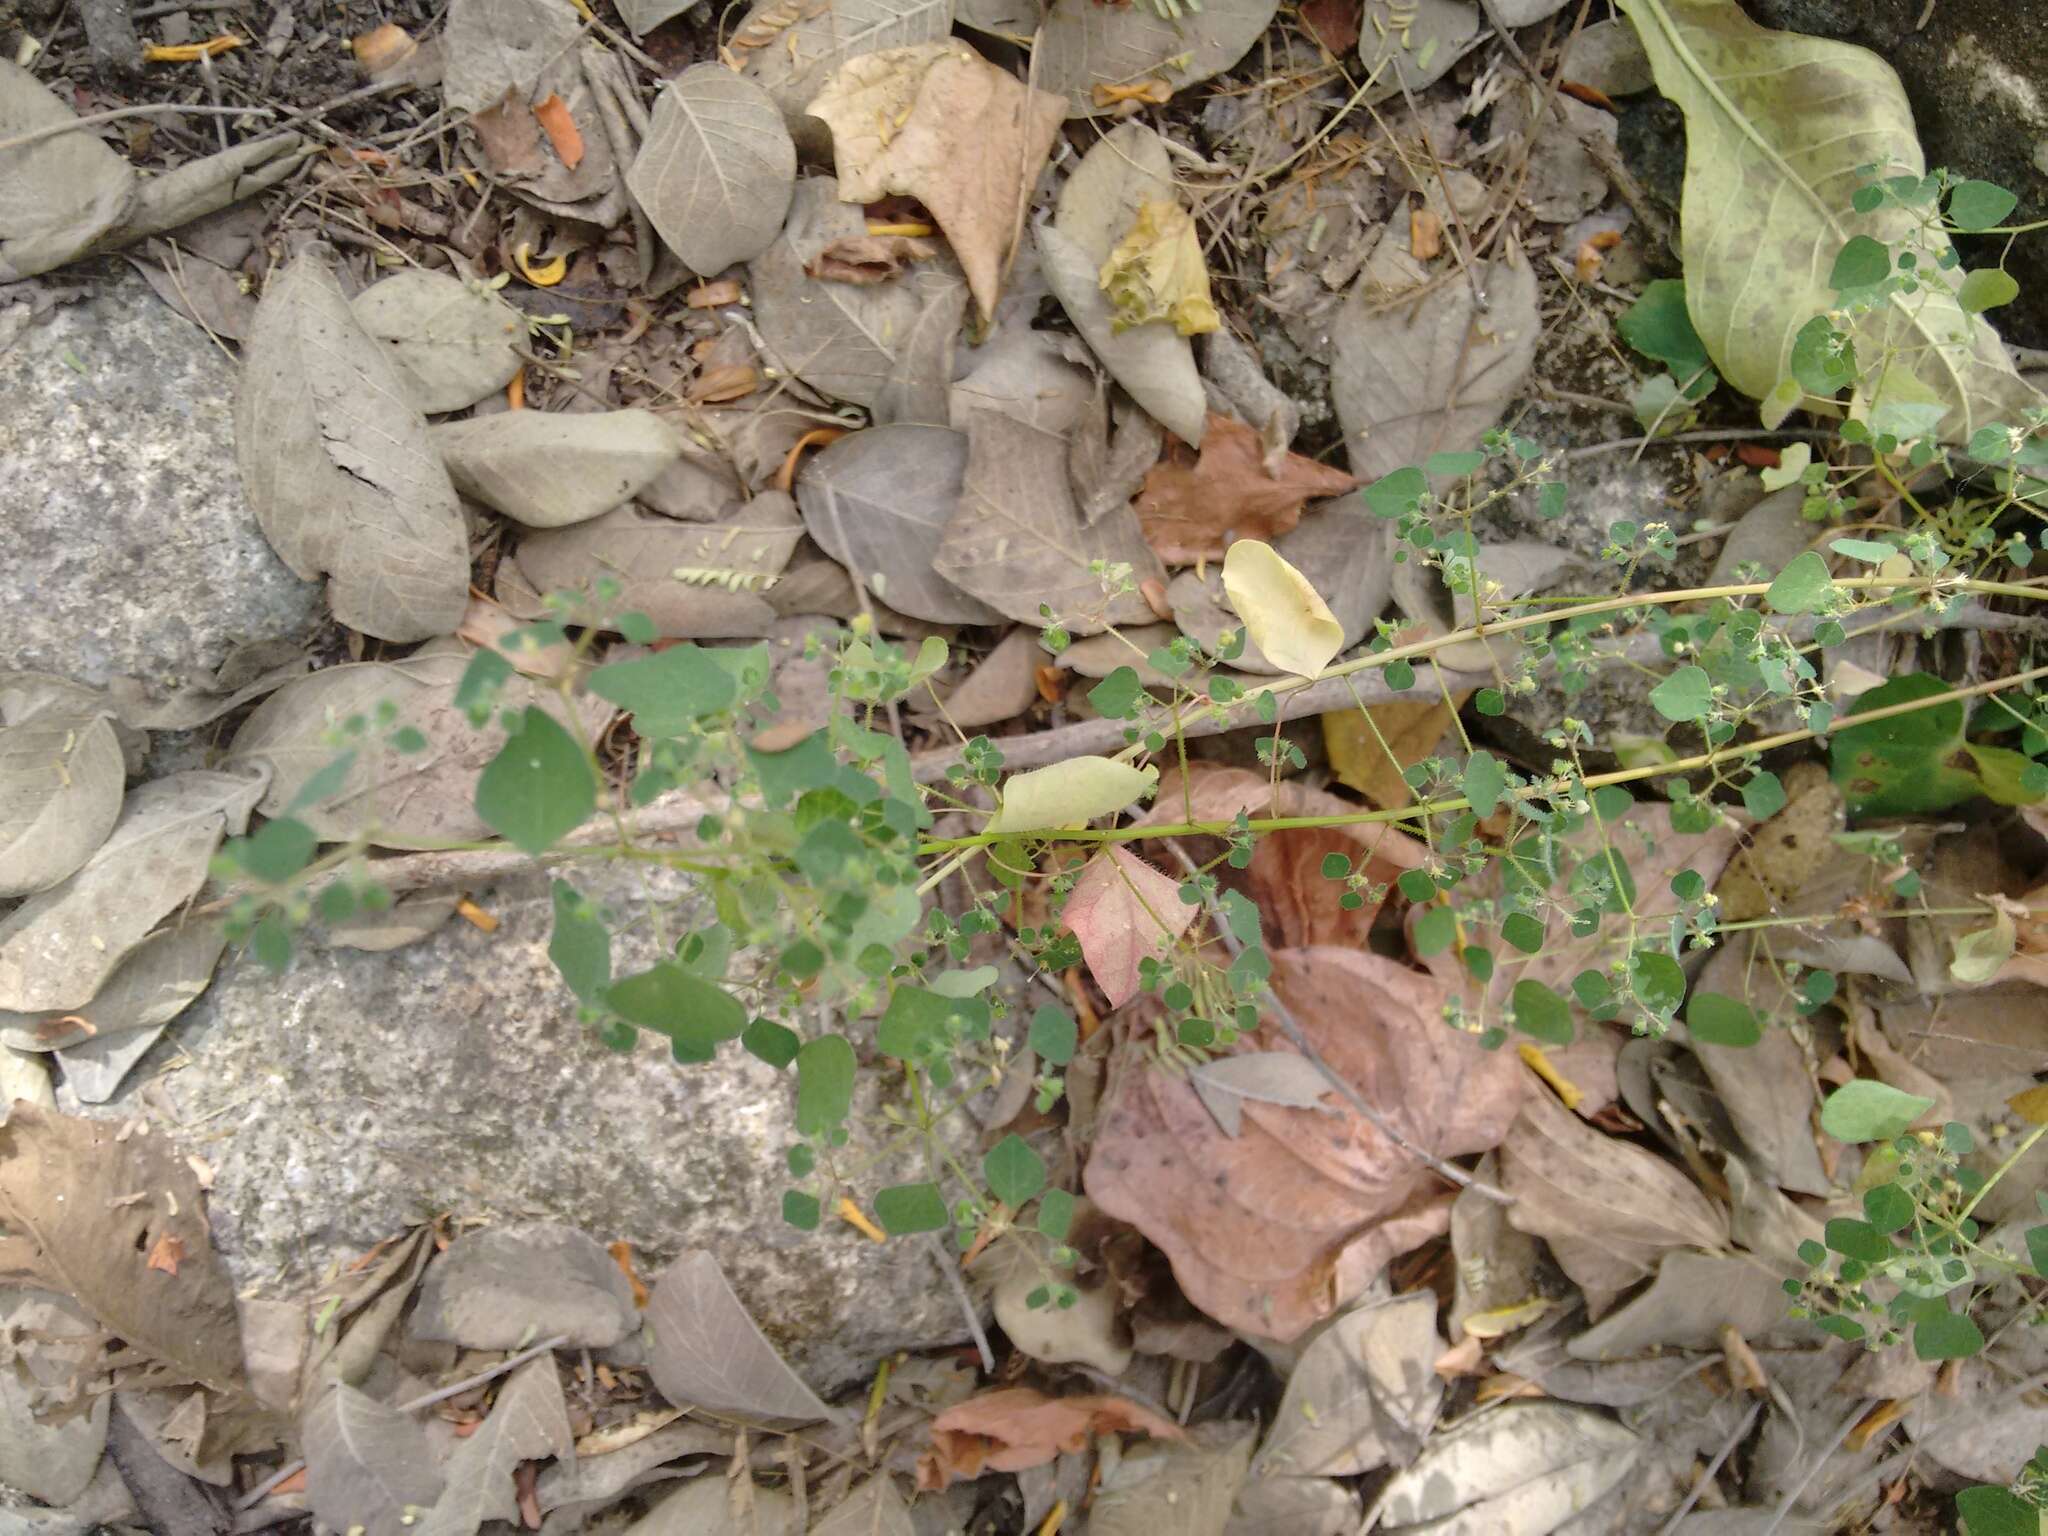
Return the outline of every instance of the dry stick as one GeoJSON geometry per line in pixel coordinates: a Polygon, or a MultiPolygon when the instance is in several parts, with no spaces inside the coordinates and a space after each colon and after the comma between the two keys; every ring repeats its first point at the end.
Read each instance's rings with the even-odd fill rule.
{"type": "Polygon", "coordinates": [[[1694,1479],[1690,1490],[1678,1508],[1659,1530],[1656,1536],[1674,1536],[1704,1491],[1736,1448],[1748,1435],[1762,1411],[1765,1402],[1759,1400],[1752,1403],[1747,1413],[1713,1458],[1694,1479]]]}
{"type": "Polygon", "coordinates": [[[103,111],[51,124],[0,140],[0,152],[23,148],[76,130],[134,117],[152,115],[245,116],[275,116],[274,109],[207,106],[160,103],[127,106],[103,111]]]}
{"type": "MultiPolygon", "coordinates": [[[[1292,1045],[1307,1059],[1349,1104],[1395,1145],[1454,1184],[1505,1205],[1515,1204],[1514,1197],[1409,1141],[1385,1119],[1348,1079],[1337,1072],[1317,1050],[1279,995],[1278,989],[1268,984],[1267,1007],[1292,1045]]],[[[1205,896],[1203,905],[1221,942],[1235,960],[1244,949],[1217,904],[1205,896]]],[[[1168,849],[1192,877],[1198,872],[1193,860],[1177,842],[1169,842],[1168,849]]]]}
{"type": "Polygon", "coordinates": [[[961,1307],[985,1373],[992,1376],[996,1373],[996,1364],[990,1343],[980,1321],[977,1310],[944,1243],[935,1235],[930,1238],[931,1249],[942,1273],[961,1307]]]}

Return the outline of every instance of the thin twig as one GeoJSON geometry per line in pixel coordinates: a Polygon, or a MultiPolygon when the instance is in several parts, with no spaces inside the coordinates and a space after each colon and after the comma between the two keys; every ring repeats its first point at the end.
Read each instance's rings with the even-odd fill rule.
{"type": "MultiPolygon", "coordinates": [[[[1265,1006],[1291,1044],[1308,1060],[1350,1105],[1395,1145],[1454,1184],[1505,1205],[1515,1204],[1512,1196],[1406,1139],[1361,1092],[1320,1054],[1280,996],[1277,988],[1269,984],[1265,1006]]],[[[1244,949],[1217,904],[1205,897],[1203,905],[1221,942],[1235,959],[1244,949]]],[[[1190,876],[1196,873],[1194,861],[1176,841],[1168,843],[1169,850],[1190,876]]]]}
{"type": "Polygon", "coordinates": [[[1747,1413],[1713,1458],[1694,1478],[1691,1488],[1679,1507],[1659,1530],[1658,1536],[1674,1536],[1704,1491],[1712,1482],[1733,1451],[1747,1437],[1764,1407],[1763,1399],[1752,1403],[1747,1413]]]}
{"type": "Polygon", "coordinates": [[[1853,1429],[1876,1405],[1879,1399],[1867,1397],[1846,1417],[1797,1482],[1786,1492],[1760,1536],[1774,1536],[1799,1498],[1853,1429]]]}
{"type": "Polygon", "coordinates": [[[1792,439],[1812,441],[1832,440],[1836,433],[1821,429],[1703,429],[1655,437],[1641,436],[1609,441],[1563,451],[1564,460],[1572,461],[1651,446],[1674,445],[1708,442],[1765,439],[1792,439]]]}
{"type": "Polygon", "coordinates": [[[158,103],[126,106],[94,113],[51,124],[0,140],[0,153],[22,148],[77,130],[135,117],[153,115],[246,116],[272,117],[274,109],[170,104],[158,103]]]}
{"type": "Polygon", "coordinates": [[[977,1310],[958,1272],[958,1267],[939,1239],[935,1236],[929,1239],[935,1259],[950,1288],[961,1306],[985,1373],[993,1375],[996,1369],[996,1363],[990,1343],[980,1321],[977,1310]]]}

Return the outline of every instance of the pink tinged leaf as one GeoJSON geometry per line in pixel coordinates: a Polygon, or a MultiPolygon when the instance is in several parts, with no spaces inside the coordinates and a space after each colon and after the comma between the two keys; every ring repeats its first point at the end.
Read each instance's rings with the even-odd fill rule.
{"type": "Polygon", "coordinates": [[[1180,902],[1178,883],[1124,849],[1110,845],[1097,853],[1077,880],[1062,917],[1063,926],[1078,938],[1087,967],[1113,1007],[1120,1007],[1140,990],[1140,965],[1147,956],[1161,956],[1170,951],[1193,920],[1197,909],[1180,902]]]}

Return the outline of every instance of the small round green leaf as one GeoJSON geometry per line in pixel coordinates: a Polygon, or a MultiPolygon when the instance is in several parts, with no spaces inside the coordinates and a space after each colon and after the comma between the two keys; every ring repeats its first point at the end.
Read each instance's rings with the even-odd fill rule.
{"type": "Polygon", "coordinates": [[[944,1229],[952,1224],[944,1200],[937,1186],[929,1181],[885,1188],[877,1192],[874,1203],[876,1221],[891,1235],[904,1235],[944,1229]]]}
{"type": "Polygon", "coordinates": [[[1807,550],[1794,558],[1772,582],[1765,595],[1766,602],[1772,611],[1782,614],[1803,614],[1819,612],[1826,606],[1834,588],[1826,561],[1817,551],[1807,550]]]}
{"type": "Polygon", "coordinates": [[[1970,179],[1956,183],[1951,190],[1948,207],[1949,220],[1956,228],[1966,231],[1980,231],[1998,226],[2017,207],[2018,197],[2006,188],[1984,180],[1970,179]]]}
{"type": "Polygon", "coordinates": [[[1511,994],[1511,1005],[1517,1029],[1545,1043],[1560,1045],[1568,1044],[1575,1038],[1570,1004],[1542,982],[1526,978],[1517,982],[1511,994]]]}
{"type": "Polygon", "coordinates": [[[1831,1094],[1822,1106],[1821,1128],[1838,1140],[1853,1143],[1888,1140],[1898,1136],[1933,1105],[1933,1099],[1911,1094],[1874,1080],[1857,1078],[1831,1094]]]}
{"type": "Polygon", "coordinates": [[[1678,722],[1695,721],[1703,718],[1710,712],[1713,700],[1711,679],[1704,669],[1696,665],[1687,665],[1679,668],[1651,691],[1648,697],[1652,705],[1664,718],[1678,722]]]}
{"type": "Polygon", "coordinates": [[[1732,1047],[1754,1046],[1761,1039],[1761,1027],[1752,1010],[1741,1000],[1714,992],[1701,992],[1694,995],[1686,1011],[1686,1025],[1693,1038],[1705,1044],[1732,1047]]]}
{"type": "Polygon", "coordinates": [[[1063,1066],[1072,1059],[1078,1040],[1078,1029],[1075,1019],[1063,1009],[1049,1004],[1040,1007],[1034,1014],[1029,1029],[1027,1042],[1031,1050],[1044,1061],[1054,1066],[1063,1066]]]}
{"type": "Polygon", "coordinates": [[[1915,1356],[1922,1360],[1945,1360],[1971,1357],[1981,1352],[1985,1345],[1985,1338],[1977,1324],[1968,1315],[1941,1310],[1922,1317],[1914,1326],[1913,1339],[1915,1356]]]}
{"type": "Polygon", "coordinates": [[[540,707],[527,706],[505,744],[479,778],[474,801],[479,816],[490,827],[525,852],[536,857],[584,822],[595,808],[597,785],[583,749],[561,724],[540,707]]]}
{"type": "Polygon", "coordinates": [[[1981,268],[1973,270],[1966,275],[1957,293],[1958,303],[1968,313],[1979,313],[2009,304],[2020,295],[2020,285],[2009,273],[1999,268],[1981,268]]]}
{"type": "Polygon", "coordinates": [[[1045,1187],[1046,1166],[1039,1154],[1019,1136],[1012,1132],[987,1153],[983,1162],[983,1171],[992,1193],[1012,1210],[1019,1209],[1045,1187]]]}

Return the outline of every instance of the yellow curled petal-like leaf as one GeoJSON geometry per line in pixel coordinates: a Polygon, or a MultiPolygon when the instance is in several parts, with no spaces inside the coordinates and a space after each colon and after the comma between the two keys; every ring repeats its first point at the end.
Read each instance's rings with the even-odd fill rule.
{"type": "Polygon", "coordinates": [[[1223,569],[1224,588],[1237,615],[1244,620],[1251,639],[1275,667],[1303,677],[1317,677],[1344,645],[1343,629],[1310,582],[1265,542],[1242,539],[1228,548],[1223,569]]]}
{"type": "Polygon", "coordinates": [[[1141,768],[1090,755],[1072,759],[1011,777],[1003,788],[1000,807],[985,829],[989,832],[1011,834],[1073,826],[1125,809],[1157,786],[1157,768],[1141,768]]]}
{"type": "Polygon", "coordinates": [[[1155,321],[1169,321],[1182,337],[1219,330],[1221,321],[1211,301],[1209,279],[1192,216],[1175,201],[1155,200],[1142,204],[1130,229],[1115,246],[1100,271],[1099,282],[1114,309],[1113,329],[1118,332],[1155,321]]]}
{"type": "Polygon", "coordinates": [[[559,254],[543,262],[535,262],[529,245],[523,243],[514,251],[514,260],[524,278],[533,286],[550,287],[561,283],[566,275],[568,264],[566,254],[559,254]]]}

